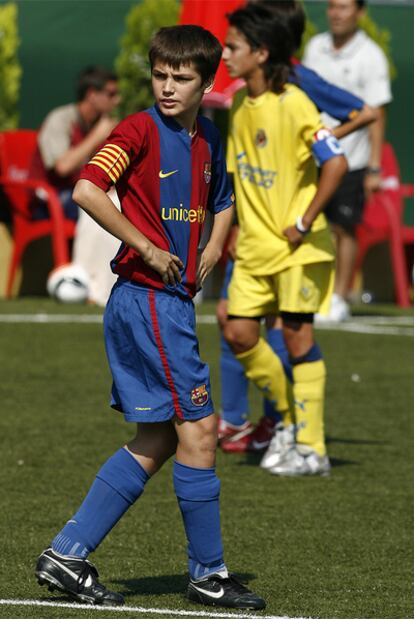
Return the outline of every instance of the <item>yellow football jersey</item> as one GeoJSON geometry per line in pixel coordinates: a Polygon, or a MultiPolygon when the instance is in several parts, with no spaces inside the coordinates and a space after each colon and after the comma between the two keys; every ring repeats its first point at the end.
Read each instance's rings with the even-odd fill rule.
{"type": "Polygon", "coordinates": [[[312,147],[324,130],[316,107],[300,89],[293,85],[287,84],[282,94],[267,92],[255,99],[248,97],[245,90],[237,93],[231,112],[227,159],[228,171],[234,174],[236,201],[240,230],[237,246],[237,259],[249,273],[260,275],[272,274],[292,266],[334,260],[334,251],[325,216],[321,213],[314,222],[311,233],[306,236],[301,246],[293,252],[283,232],[284,228],[295,224],[297,217],[303,215],[316,192],[317,184],[317,168],[312,152],[312,147]]]}

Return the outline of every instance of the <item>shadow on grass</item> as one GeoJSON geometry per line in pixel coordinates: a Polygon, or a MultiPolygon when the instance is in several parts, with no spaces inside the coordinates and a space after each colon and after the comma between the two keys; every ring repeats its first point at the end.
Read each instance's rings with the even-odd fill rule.
{"type": "MultiPolygon", "coordinates": [[[[243,458],[237,462],[235,462],[236,466],[245,466],[258,467],[263,456],[263,454],[252,453],[248,453],[243,456],[243,458]]],[[[359,465],[360,463],[354,460],[342,459],[331,457],[330,458],[331,467],[352,466],[359,465]]],[[[338,440],[334,440],[331,442],[341,442],[339,439],[338,440]]],[[[376,443],[373,440],[372,443],[376,443]]],[[[343,442],[348,442],[347,440],[343,442]]]]}
{"type": "MultiPolygon", "coordinates": [[[[365,439],[366,438],[359,438],[355,439],[329,436],[325,439],[327,444],[340,444],[377,446],[388,445],[389,441],[365,439]]],[[[228,454],[229,457],[237,458],[237,456],[242,459],[234,461],[237,466],[259,466],[264,453],[265,452],[255,453],[238,454],[228,454]]],[[[343,460],[332,458],[330,458],[331,464],[333,466],[354,465],[359,463],[351,460],[343,460]]]]}
{"type": "Polygon", "coordinates": [[[332,457],[328,458],[330,459],[331,467],[334,468],[345,466],[359,466],[360,462],[352,460],[342,459],[332,457]]]}
{"type": "Polygon", "coordinates": [[[373,440],[361,438],[359,439],[352,439],[337,437],[333,437],[329,436],[325,439],[327,443],[352,444],[359,445],[386,445],[390,443],[388,441],[378,440],[373,440]]]}
{"type": "Polygon", "coordinates": [[[252,466],[259,466],[261,460],[263,456],[264,452],[260,452],[262,453],[253,453],[239,454],[245,457],[241,460],[236,464],[243,466],[245,465],[252,466]]]}
{"type": "MultiPolygon", "coordinates": [[[[122,579],[110,581],[114,584],[121,585],[125,588],[121,592],[125,597],[138,595],[145,596],[149,596],[171,594],[185,594],[188,582],[188,575],[184,574],[176,574],[174,575],[168,575],[128,579],[122,579]]],[[[237,573],[237,578],[243,582],[246,583],[256,578],[256,575],[249,573],[237,573]]]]}

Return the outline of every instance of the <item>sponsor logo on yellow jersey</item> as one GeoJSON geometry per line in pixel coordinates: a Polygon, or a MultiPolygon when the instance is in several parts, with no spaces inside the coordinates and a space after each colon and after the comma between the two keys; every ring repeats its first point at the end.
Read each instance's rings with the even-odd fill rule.
{"type": "Polygon", "coordinates": [[[237,156],[238,164],[237,163],[239,176],[241,181],[247,181],[258,186],[269,190],[273,185],[277,172],[273,170],[267,170],[257,166],[253,166],[242,160],[246,153],[242,152],[237,156]]]}

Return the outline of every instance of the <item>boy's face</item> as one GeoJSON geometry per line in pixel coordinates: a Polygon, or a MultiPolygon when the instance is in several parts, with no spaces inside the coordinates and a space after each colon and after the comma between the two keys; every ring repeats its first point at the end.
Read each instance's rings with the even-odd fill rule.
{"type": "Polygon", "coordinates": [[[230,26],[227,33],[224,47],[222,57],[230,76],[234,78],[242,78],[246,80],[261,68],[262,63],[266,60],[267,56],[266,50],[260,49],[253,49],[244,36],[236,27],[230,26]]]}
{"type": "Polygon", "coordinates": [[[155,100],[159,108],[164,115],[174,118],[179,121],[181,117],[193,112],[197,110],[200,105],[203,95],[211,89],[212,85],[206,87],[202,82],[201,77],[193,65],[186,66],[182,65],[178,70],[157,60],[152,69],[152,86],[155,100]]]}

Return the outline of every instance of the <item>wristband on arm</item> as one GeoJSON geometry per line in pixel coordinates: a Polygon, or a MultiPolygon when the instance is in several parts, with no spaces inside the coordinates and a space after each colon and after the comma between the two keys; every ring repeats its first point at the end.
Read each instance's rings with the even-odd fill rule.
{"type": "Polygon", "coordinates": [[[303,235],[309,234],[311,230],[311,226],[307,228],[304,226],[301,215],[300,217],[299,215],[296,220],[295,227],[299,233],[300,232],[303,235]]]}
{"type": "Polygon", "coordinates": [[[373,167],[373,166],[367,168],[366,173],[369,175],[380,175],[382,171],[383,170],[379,167],[373,167]]]}

